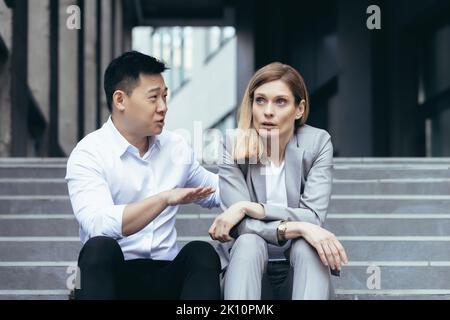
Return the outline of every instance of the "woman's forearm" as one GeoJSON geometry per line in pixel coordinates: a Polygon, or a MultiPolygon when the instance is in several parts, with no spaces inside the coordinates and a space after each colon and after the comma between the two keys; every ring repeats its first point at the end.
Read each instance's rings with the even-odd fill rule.
{"type": "Polygon", "coordinates": [[[241,201],[235,204],[242,209],[246,216],[259,220],[263,219],[265,216],[265,212],[264,208],[261,204],[253,202],[247,201],[241,201]]]}

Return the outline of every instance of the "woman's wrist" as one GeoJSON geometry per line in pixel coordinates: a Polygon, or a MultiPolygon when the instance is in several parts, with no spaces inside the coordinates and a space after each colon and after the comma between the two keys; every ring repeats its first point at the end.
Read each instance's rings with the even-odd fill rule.
{"type": "Polygon", "coordinates": [[[304,236],[305,232],[305,223],[300,221],[289,221],[285,223],[287,227],[286,232],[286,238],[291,239],[292,239],[304,236]]]}
{"type": "Polygon", "coordinates": [[[232,208],[234,211],[239,212],[242,218],[244,218],[246,215],[246,208],[245,203],[243,200],[232,205],[232,207],[230,207],[230,209],[232,208]]]}
{"type": "Polygon", "coordinates": [[[265,215],[264,208],[261,204],[248,201],[240,201],[235,204],[237,210],[239,210],[243,215],[243,217],[247,216],[252,218],[255,219],[263,219],[265,215]]]}

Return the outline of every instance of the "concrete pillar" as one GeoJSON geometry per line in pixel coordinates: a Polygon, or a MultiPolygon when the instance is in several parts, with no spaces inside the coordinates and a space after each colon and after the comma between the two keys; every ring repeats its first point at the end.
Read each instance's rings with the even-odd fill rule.
{"type": "Polygon", "coordinates": [[[418,106],[418,78],[419,71],[418,66],[419,56],[420,38],[414,32],[408,32],[411,27],[411,22],[406,19],[409,16],[417,9],[422,8],[422,14],[426,15],[425,7],[421,6],[415,6],[411,9],[410,3],[406,1],[396,2],[387,1],[389,16],[388,22],[390,27],[388,38],[389,57],[391,61],[389,80],[389,93],[388,100],[390,104],[390,111],[388,115],[389,121],[388,125],[390,132],[390,156],[398,157],[409,156],[425,156],[425,122],[418,106]]]}
{"type": "Polygon", "coordinates": [[[112,0],[112,5],[114,5],[114,9],[113,26],[112,32],[114,39],[114,58],[118,56],[122,53],[123,53],[123,18],[122,1],[120,0],[112,0]]]}
{"type": "Polygon", "coordinates": [[[256,30],[255,21],[255,16],[251,13],[255,11],[256,5],[254,0],[249,0],[247,1],[238,1],[236,9],[236,25],[237,47],[237,94],[238,106],[242,100],[242,97],[246,87],[255,70],[255,34],[256,30]]]}
{"type": "Polygon", "coordinates": [[[77,0],[60,0],[59,43],[59,96],[58,100],[59,110],[59,128],[58,130],[60,146],[67,155],[71,152],[77,142],[78,130],[77,126],[78,104],[78,84],[77,73],[78,66],[77,62],[78,46],[78,30],[69,30],[66,25],[68,14],[65,12],[68,6],[77,4],[77,0]]]}
{"type": "Polygon", "coordinates": [[[111,0],[101,0],[102,9],[101,32],[101,69],[100,67],[101,72],[100,76],[101,80],[101,87],[99,91],[100,95],[101,106],[100,117],[100,122],[102,123],[106,122],[110,114],[107,106],[107,102],[103,87],[104,73],[108,65],[113,58],[113,51],[112,42],[113,33],[111,32],[112,20],[112,10],[111,0]]]}
{"type": "Polygon", "coordinates": [[[370,3],[366,0],[338,0],[338,14],[337,29],[339,42],[338,47],[339,75],[339,98],[340,104],[339,113],[335,114],[337,130],[340,134],[339,141],[339,156],[373,156],[372,117],[372,68],[371,61],[372,57],[371,48],[371,31],[366,28],[366,10],[370,3]]]}
{"type": "Polygon", "coordinates": [[[28,82],[30,90],[40,109],[47,123],[49,122],[50,75],[50,61],[49,57],[50,25],[49,0],[41,0],[39,1],[29,1],[29,10],[28,17],[29,21],[28,32],[28,46],[31,50],[28,50],[28,82]]]}
{"type": "Polygon", "coordinates": [[[97,108],[96,103],[97,93],[96,52],[97,31],[96,27],[97,13],[96,1],[92,0],[84,1],[84,66],[79,66],[84,68],[84,136],[96,130],[96,112],[97,108]]]}
{"type": "Polygon", "coordinates": [[[3,1],[0,1],[0,115],[0,157],[6,157],[10,155],[11,137],[11,95],[10,97],[11,85],[10,55],[12,44],[12,12],[3,1]]]}
{"type": "Polygon", "coordinates": [[[12,127],[11,148],[11,156],[16,157],[26,157],[29,149],[28,111],[29,97],[27,81],[28,53],[28,0],[21,0],[14,3],[13,14],[13,25],[12,32],[13,36],[11,62],[11,118],[12,127]]]}

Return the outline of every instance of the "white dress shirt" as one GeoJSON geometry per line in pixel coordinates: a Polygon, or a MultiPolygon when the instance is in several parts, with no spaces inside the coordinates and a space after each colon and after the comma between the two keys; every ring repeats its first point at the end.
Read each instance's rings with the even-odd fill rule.
{"type": "MultiPolygon", "coordinates": [[[[267,204],[286,206],[288,205],[286,189],[285,170],[285,164],[284,160],[278,168],[270,161],[266,166],[265,178],[266,184],[266,199],[267,204]]],[[[284,252],[290,245],[290,241],[288,241],[282,246],[276,246],[269,243],[268,248],[269,261],[275,261],[286,260],[286,257],[284,256],[284,252]]]]}
{"type": "Polygon", "coordinates": [[[176,213],[179,206],[169,206],[155,219],[143,229],[137,233],[127,237],[122,235],[122,217],[125,206],[172,188],[212,186],[217,192],[196,203],[207,208],[219,206],[218,176],[201,167],[195,159],[192,149],[180,135],[164,130],[160,135],[149,138],[149,149],[142,158],[137,148],[132,145],[123,137],[110,119],[101,128],[88,135],[78,143],[68,159],[66,179],[73,211],[80,226],[79,233],[83,244],[91,237],[106,236],[116,239],[121,247],[126,260],[142,258],[149,258],[157,260],[173,260],[179,252],[176,240],[177,234],[175,227],[176,213]]]}

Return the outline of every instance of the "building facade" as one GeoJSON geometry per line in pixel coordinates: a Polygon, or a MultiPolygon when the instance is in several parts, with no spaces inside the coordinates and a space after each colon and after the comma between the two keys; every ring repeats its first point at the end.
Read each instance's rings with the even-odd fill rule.
{"type": "MultiPolygon", "coordinates": [[[[78,140],[101,125],[108,115],[102,89],[102,75],[107,62],[122,52],[132,48],[132,28],[145,25],[154,29],[196,27],[234,28],[234,46],[230,41],[215,57],[223,56],[223,61],[235,60],[235,67],[223,79],[234,77],[229,103],[224,106],[214,105],[214,90],[205,101],[195,100],[198,87],[209,89],[202,76],[189,78],[192,89],[180,91],[173,96],[174,110],[178,104],[176,100],[193,103],[186,107],[190,114],[197,113],[205,128],[223,126],[222,119],[232,123],[233,113],[251,76],[256,69],[273,61],[288,63],[298,69],[305,79],[311,95],[311,114],[308,123],[328,130],[332,135],[336,156],[398,157],[409,156],[450,156],[450,3],[445,0],[413,1],[324,0],[312,1],[278,0],[242,0],[186,1],[54,0],[0,0],[0,156],[67,156],[78,140]],[[74,4],[81,10],[81,29],[68,28],[74,4]],[[377,19],[375,28],[370,27],[370,19],[377,19]],[[369,10],[375,4],[379,11],[369,10]]],[[[168,118],[175,128],[186,122],[182,111],[169,113],[168,118]]],[[[174,73],[170,78],[176,88],[184,76],[174,73]]],[[[221,83],[228,88],[229,82],[221,83]]]]}

